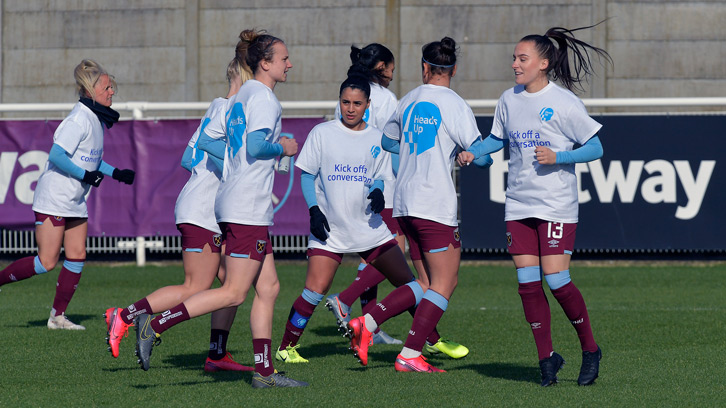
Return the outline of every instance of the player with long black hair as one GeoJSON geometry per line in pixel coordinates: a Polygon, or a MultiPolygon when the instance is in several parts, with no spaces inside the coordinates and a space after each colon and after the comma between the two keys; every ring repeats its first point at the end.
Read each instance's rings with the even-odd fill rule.
{"type": "MultiPolygon", "coordinates": [[[[370,86],[370,104],[363,117],[364,121],[375,128],[382,129],[395,111],[398,101],[396,95],[388,88],[392,80],[395,67],[395,59],[393,54],[386,46],[376,43],[371,43],[362,48],[351,45],[349,74],[353,72],[367,79],[370,86]]],[[[326,300],[326,306],[334,315],[340,330],[347,331],[347,323],[352,317],[350,313],[354,301],[359,298],[363,313],[367,313],[377,302],[378,284],[386,279],[384,275],[374,267],[362,260],[358,267],[357,276],[344,291],[330,295],[326,300]]],[[[390,156],[394,179],[384,181],[384,191],[385,207],[381,212],[381,216],[403,252],[405,253],[405,238],[396,220],[392,217],[393,195],[395,188],[395,174],[398,168],[398,155],[383,150],[382,155],[390,156]]],[[[373,335],[373,344],[401,344],[401,341],[390,336],[379,328],[373,335]]],[[[340,104],[337,104],[335,118],[341,118],[340,104]]]]}
{"type": "Polygon", "coordinates": [[[380,214],[384,207],[384,181],[393,179],[390,158],[381,147],[381,130],[362,120],[369,106],[371,88],[367,77],[360,73],[366,71],[354,69],[348,71],[349,76],[341,85],[339,95],[340,117],[312,128],[295,165],[302,170],[301,186],[310,214],[310,235],[308,251],[308,267],[304,289],[291,308],[282,341],[276,355],[278,360],[295,363],[308,362],[297,351],[299,340],[315,309],[329,289],[344,253],[357,253],[368,264],[384,273],[394,286],[410,285],[422,292],[420,284],[415,281],[403,254],[380,214]]]}
{"type": "Polygon", "coordinates": [[[594,339],[587,309],[581,293],[572,281],[569,270],[578,219],[577,181],[574,164],[600,159],[603,152],[598,135],[601,125],[589,116],[582,102],[572,91],[582,89],[581,82],[594,71],[590,52],[607,61],[612,62],[607,52],[575,38],[573,32],[594,26],[571,29],[552,27],[543,35],[527,35],[518,42],[514,50],[512,68],[514,72],[516,85],[502,94],[497,105],[491,133],[482,143],[459,155],[458,162],[464,166],[481,155],[491,153],[509,145],[509,171],[505,205],[506,236],[508,249],[515,265],[525,317],[531,327],[538,353],[543,387],[557,383],[557,374],[565,360],[554,350],[551,336],[550,309],[542,284],[542,276],[575,329],[582,347],[582,363],[578,380],[579,385],[592,385],[599,374],[599,362],[603,353],[594,339]],[[555,85],[553,80],[559,80],[565,88],[555,85]]]}

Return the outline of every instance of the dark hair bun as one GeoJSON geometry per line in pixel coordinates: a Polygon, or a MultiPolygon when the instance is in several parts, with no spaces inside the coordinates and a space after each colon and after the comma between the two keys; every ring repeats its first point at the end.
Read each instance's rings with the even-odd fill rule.
{"type": "Polygon", "coordinates": [[[455,40],[449,37],[445,37],[440,40],[441,47],[441,52],[448,55],[455,55],[456,51],[456,44],[455,40]]]}
{"type": "Polygon", "coordinates": [[[356,47],[353,44],[351,47],[350,57],[352,65],[353,64],[355,64],[360,60],[361,56],[361,49],[356,47]]]}

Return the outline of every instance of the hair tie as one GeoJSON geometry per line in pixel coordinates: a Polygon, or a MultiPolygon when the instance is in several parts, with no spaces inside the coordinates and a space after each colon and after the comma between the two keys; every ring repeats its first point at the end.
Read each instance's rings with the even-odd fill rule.
{"type": "Polygon", "coordinates": [[[426,63],[432,66],[443,68],[451,68],[455,66],[457,64],[445,65],[435,64],[428,61],[424,58],[422,56],[422,62],[426,63]]]}

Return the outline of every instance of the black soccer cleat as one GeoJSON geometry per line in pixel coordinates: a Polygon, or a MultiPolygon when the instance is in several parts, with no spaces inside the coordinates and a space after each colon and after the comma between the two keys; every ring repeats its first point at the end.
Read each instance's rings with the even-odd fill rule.
{"type": "Polygon", "coordinates": [[[602,357],[602,352],[599,346],[595,352],[582,351],[582,363],[580,373],[578,379],[578,385],[583,386],[592,385],[598,377],[599,373],[599,363],[602,357]]]}
{"type": "Polygon", "coordinates": [[[557,374],[562,367],[565,363],[565,360],[557,353],[553,352],[552,356],[548,358],[542,359],[539,363],[541,371],[541,386],[546,387],[558,383],[557,374]]]}
{"type": "Polygon", "coordinates": [[[136,330],[136,355],[139,357],[138,362],[144,371],[148,371],[151,363],[149,362],[153,347],[161,343],[160,335],[156,333],[150,325],[150,323],[152,316],[148,314],[141,314],[134,319],[136,330]]]}
{"type": "Polygon", "coordinates": [[[285,376],[283,372],[275,372],[269,376],[265,377],[261,376],[258,372],[254,372],[252,380],[252,388],[257,388],[289,387],[302,387],[310,385],[306,382],[300,381],[285,376]]]}

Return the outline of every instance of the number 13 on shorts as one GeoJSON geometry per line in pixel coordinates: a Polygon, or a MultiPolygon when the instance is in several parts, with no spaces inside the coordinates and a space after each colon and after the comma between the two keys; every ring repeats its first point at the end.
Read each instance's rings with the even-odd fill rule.
{"type": "Polygon", "coordinates": [[[563,236],[564,224],[559,222],[547,222],[547,238],[554,239],[562,239],[563,236]]]}

